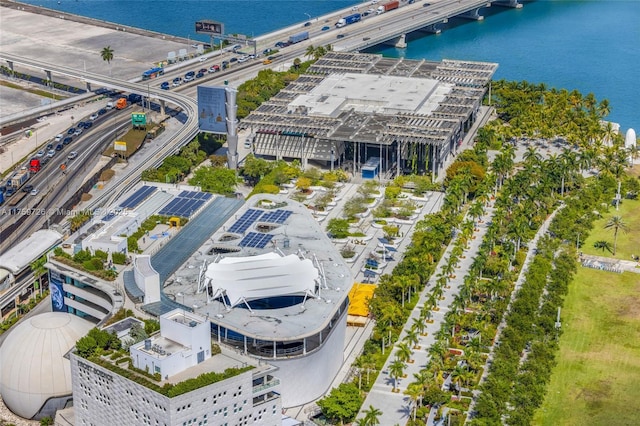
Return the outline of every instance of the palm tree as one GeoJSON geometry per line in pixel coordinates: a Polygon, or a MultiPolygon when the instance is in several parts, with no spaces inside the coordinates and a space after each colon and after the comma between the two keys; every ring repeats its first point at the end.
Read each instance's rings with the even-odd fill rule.
{"type": "MultiPolygon", "coordinates": [[[[404,340],[405,341],[409,344],[413,346],[414,349],[418,349],[421,347],[417,346],[417,345],[419,341],[418,333],[415,328],[410,328],[412,329],[407,330],[404,340]]],[[[422,322],[418,321],[418,324],[423,324],[422,322]]]]}
{"type": "Polygon", "coordinates": [[[389,366],[389,373],[393,380],[393,386],[392,391],[395,393],[398,379],[403,376],[405,367],[404,363],[398,359],[395,359],[389,366]]]}
{"type": "Polygon", "coordinates": [[[411,330],[414,330],[421,335],[424,335],[424,331],[426,327],[426,325],[424,321],[424,318],[422,318],[422,313],[421,311],[421,316],[417,318],[413,318],[413,321],[411,326],[411,330]]]}
{"type": "Polygon", "coordinates": [[[406,343],[402,342],[397,344],[398,349],[395,355],[395,358],[403,363],[405,363],[409,362],[411,358],[412,352],[408,344],[406,343]]]}
{"type": "Polygon", "coordinates": [[[457,365],[451,373],[451,377],[452,383],[456,384],[458,388],[458,396],[460,396],[461,389],[463,381],[466,376],[465,373],[466,369],[463,367],[459,365],[457,365]]]}
{"type": "Polygon", "coordinates": [[[105,46],[100,53],[102,59],[105,61],[109,64],[109,74],[111,77],[111,61],[112,61],[114,57],[114,53],[113,48],[112,50],[110,46],[105,46]]]}
{"type": "Polygon", "coordinates": [[[624,232],[628,231],[628,226],[624,222],[621,216],[612,216],[604,226],[605,229],[614,229],[614,240],[613,255],[616,256],[618,230],[622,230],[624,232]]]}
{"type": "Polygon", "coordinates": [[[304,55],[310,58],[311,58],[314,56],[316,49],[313,45],[309,45],[306,50],[304,55]]]}
{"type": "Polygon", "coordinates": [[[383,413],[382,411],[370,405],[368,409],[362,412],[364,413],[365,415],[364,419],[367,426],[375,426],[380,424],[379,418],[383,413]]]}
{"type": "Polygon", "coordinates": [[[419,401],[421,401],[424,393],[424,389],[420,384],[413,383],[405,390],[404,394],[408,396],[412,403],[412,411],[413,419],[415,422],[417,409],[419,405],[419,401]]]}
{"type": "Polygon", "coordinates": [[[34,275],[35,281],[38,281],[39,294],[42,295],[42,276],[48,271],[44,266],[48,260],[45,254],[38,259],[31,263],[30,267],[34,275]]]}

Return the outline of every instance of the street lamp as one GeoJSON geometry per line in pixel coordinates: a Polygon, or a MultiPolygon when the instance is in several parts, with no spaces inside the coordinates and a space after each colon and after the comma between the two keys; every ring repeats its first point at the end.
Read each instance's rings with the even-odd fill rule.
{"type": "Polygon", "coordinates": [[[309,22],[311,19],[311,15],[307,13],[303,13],[308,17],[309,22]]]}

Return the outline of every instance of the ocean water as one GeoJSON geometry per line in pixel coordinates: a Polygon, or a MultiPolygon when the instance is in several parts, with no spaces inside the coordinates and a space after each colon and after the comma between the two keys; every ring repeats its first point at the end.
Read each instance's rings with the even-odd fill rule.
{"type": "MultiPolygon", "coordinates": [[[[525,2],[522,9],[494,7],[480,11],[486,18],[482,21],[452,19],[439,36],[423,34],[410,40],[406,50],[383,46],[371,49],[386,56],[436,60],[444,58],[499,62],[499,67],[494,78],[546,83],[550,87],[576,89],[585,94],[592,92],[598,100],[608,99],[611,105],[609,120],[620,123],[623,132],[630,127],[640,130],[640,0],[538,0],[525,2]]],[[[173,0],[26,0],[25,2],[71,13],[194,39],[207,40],[206,36],[195,36],[194,21],[201,19],[212,19],[225,23],[225,33],[238,33],[255,36],[356,4],[356,1],[280,0],[173,0]]]]}

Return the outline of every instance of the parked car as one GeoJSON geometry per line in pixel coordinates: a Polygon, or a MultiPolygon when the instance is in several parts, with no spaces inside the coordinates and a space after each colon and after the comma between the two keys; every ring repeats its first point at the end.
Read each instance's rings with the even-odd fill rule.
{"type": "Polygon", "coordinates": [[[306,22],[304,25],[304,27],[308,27],[311,26],[311,22],[306,22]]]}
{"type": "Polygon", "coordinates": [[[72,137],[67,137],[63,140],[63,144],[66,145],[70,144],[72,141],[72,137]]]}
{"type": "Polygon", "coordinates": [[[107,111],[107,109],[103,108],[98,111],[98,115],[104,115],[107,111]]]}
{"type": "Polygon", "coordinates": [[[98,114],[96,113],[93,114],[89,116],[91,117],[89,117],[92,121],[97,119],[98,118],[98,114]]]}
{"type": "Polygon", "coordinates": [[[48,145],[47,143],[46,150],[51,150],[55,147],[54,146],[52,143],[49,143],[48,145]]]}
{"type": "Polygon", "coordinates": [[[79,129],[84,129],[85,125],[85,122],[84,121],[80,121],[77,125],[76,127],[79,129]]]}
{"type": "Polygon", "coordinates": [[[209,73],[214,73],[220,71],[220,66],[218,65],[212,65],[208,70],[209,73]]]}
{"type": "Polygon", "coordinates": [[[69,128],[66,133],[68,134],[66,135],[71,135],[75,132],[75,128],[69,128]]]}
{"type": "Polygon", "coordinates": [[[84,129],[88,129],[92,127],[93,123],[91,122],[85,122],[84,129]]]}
{"type": "Polygon", "coordinates": [[[45,155],[45,151],[44,150],[40,150],[36,153],[36,157],[43,157],[45,155]]]}
{"type": "Polygon", "coordinates": [[[325,26],[321,28],[322,31],[326,31],[330,29],[330,28],[329,26],[325,26]]]}
{"type": "Polygon", "coordinates": [[[339,34],[335,37],[338,39],[341,39],[345,37],[345,34],[339,34]]]}
{"type": "Polygon", "coordinates": [[[201,69],[197,72],[204,74],[206,74],[208,72],[207,68],[203,68],[201,69]]]}
{"type": "Polygon", "coordinates": [[[78,128],[78,130],[77,128],[74,134],[77,136],[78,136],[82,134],[83,130],[82,128],[78,128]]]}
{"type": "Polygon", "coordinates": [[[201,78],[206,74],[200,72],[198,73],[197,73],[195,77],[196,79],[201,78]]]}
{"type": "Polygon", "coordinates": [[[231,63],[239,61],[238,60],[238,58],[237,57],[233,57],[229,60],[231,63]]]}
{"type": "Polygon", "coordinates": [[[63,144],[57,144],[55,148],[56,151],[61,151],[63,148],[63,144]]]}
{"type": "Polygon", "coordinates": [[[16,192],[14,188],[12,187],[8,187],[6,190],[5,194],[4,194],[7,198],[12,196],[16,192]]]}
{"type": "Polygon", "coordinates": [[[63,139],[64,135],[63,134],[60,134],[56,135],[54,140],[55,142],[59,142],[63,139]]]}

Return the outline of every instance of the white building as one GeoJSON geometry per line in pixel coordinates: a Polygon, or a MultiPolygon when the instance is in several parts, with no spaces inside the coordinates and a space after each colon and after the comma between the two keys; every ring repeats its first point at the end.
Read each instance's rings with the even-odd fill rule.
{"type": "MultiPolygon", "coordinates": [[[[278,195],[260,194],[251,198],[190,257],[165,283],[164,290],[178,302],[209,318],[214,340],[255,359],[278,367],[278,377],[282,384],[282,405],[287,408],[303,405],[320,397],[327,391],[343,363],[349,291],[353,283],[350,269],[305,205],[278,195]]],[[[177,248],[167,252],[175,257],[177,248]]]]}
{"type": "Polygon", "coordinates": [[[180,310],[174,310],[160,317],[161,331],[148,340],[132,346],[129,351],[133,365],[152,374],[160,373],[162,379],[156,380],[129,368],[126,361],[113,361],[106,355],[98,365],[71,352],[71,369],[74,402],[73,415],[60,412],[55,424],[107,426],[120,425],[158,425],[162,426],[185,425],[280,425],[282,421],[280,396],[278,390],[279,380],[272,375],[276,368],[227,350],[213,356],[208,321],[203,317],[180,310]],[[75,418],[74,423],[65,423],[62,418],[75,418]]]}

